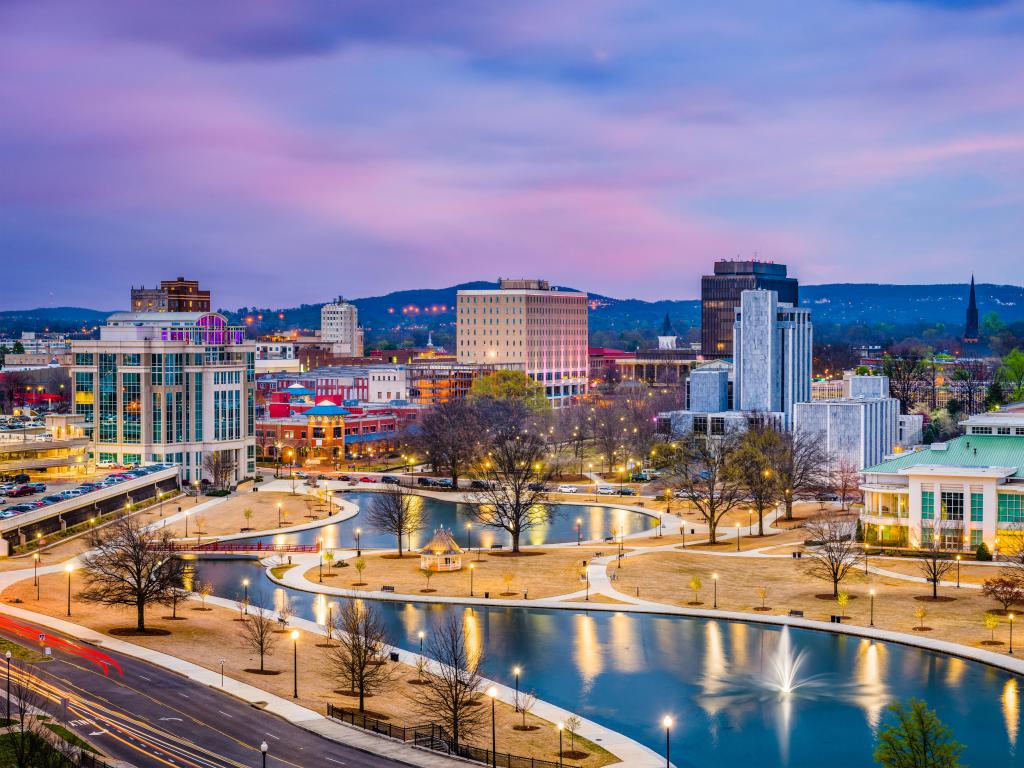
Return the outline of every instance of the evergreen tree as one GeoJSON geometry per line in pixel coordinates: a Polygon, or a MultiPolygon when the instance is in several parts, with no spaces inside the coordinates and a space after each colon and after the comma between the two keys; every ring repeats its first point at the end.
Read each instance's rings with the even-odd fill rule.
{"type": "Polygon", "coordinates": [[[876,763],[883,768],[961,768],[960,757],[964,747],[954,739],[950,730],[923,701],[911,699],[907,705],[897,702],[887,707],[895,719],[894,723],[884,725],[880,730],[874,756],[876,763]]]}

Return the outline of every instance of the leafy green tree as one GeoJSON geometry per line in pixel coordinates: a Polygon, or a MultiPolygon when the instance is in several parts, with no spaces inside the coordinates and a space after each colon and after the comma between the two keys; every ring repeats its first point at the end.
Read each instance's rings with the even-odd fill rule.
{"type": "Polygon", "coordinates": [[[474,399],[487,398],[495,400],[516,400],[522,402],[535,412],[543,412],[550,409],[550,404],[545,395],[544,387],[521,371],[507,370],[498,370],[493,373],[476,379],[471,386],[470,397],[474,399]]]}
{"type": "Polygon", "coordinates": [[[1015,348],[1004,357],[1002,361],[1002,365],[999,371],[999,375],[1002,380],[1009,388],[1015,397],[1019,397],[1024,387],[1024,353],[1019,348],[1015,348]]]}
{"type": "Polygon", "coordinates": [[[1006,325],[1001,320],[996,312],[989,312],[984,315],[981,322],[981,329],[983,336],[988,337],[1001,333],[1006,329],[1006,325]]]}
{"type": "Polygon", "coordinates": [[[1006,401],[1005,395],[1002,387],[998,380],[994,380],[990,384],[987,390],[984,402],[985,409],[993,409],[1005,403],[1006,401]]]}
{"type": "Polygon", "coordinates": [[[894,723],[884,725],[880,730],[874,756],[876,763],[883,768],[961,768],[960,757],[964,747],[954,739],[951,731],[923,701],[911,699],[906,706],[898,701],[887,708],[895,719],[894,723]]]}

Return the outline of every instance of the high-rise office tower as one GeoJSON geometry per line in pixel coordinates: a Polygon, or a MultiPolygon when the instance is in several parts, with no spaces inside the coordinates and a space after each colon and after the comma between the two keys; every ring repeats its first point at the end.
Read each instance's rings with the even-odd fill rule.
{"type": "Polygon", "coordinates": [[[777,292],[765,290],[748,290],[741,293],[739,306],[734,311],[734,402],[736,410],[758,412],[784,412],[787,429],[792,426],[794,404],[811,400],[812,352],[812,325],[809,311],[779,301],[777,292]]]}
{"type": "Polygon", "coordinates": [[[702,277],[701,291],[702,311],[701,327],[702,353],[705,358],[729,358],[733,356],[733,330],[735,309],[740,303],[740,296],[743,291],[760,289],[775,291],[778,295],[778,301],[797,307],[799,303],[797,279],[787,276],[786,265],[754,261],[717,261],[714,266],[714,274],[702,277]]]}
{"type": "Polygon", "coordinates": [[[198,281],[179,277],[173,280],[163,280],[158,288],[147,288],[143,287],[131,289],[131,312],[145,312],[211,312],[211,298],[210,291],[200,289],[198,281]]]}
{"type": "Polygon", "coordinates": [[[358,323],[358,309],[340,297],[336,303],[325,304],[321,311],[321,338],[323,342],[332,344],[332,353],[354,357],[360,357],[363,353],[363,332],[358,323]]]}

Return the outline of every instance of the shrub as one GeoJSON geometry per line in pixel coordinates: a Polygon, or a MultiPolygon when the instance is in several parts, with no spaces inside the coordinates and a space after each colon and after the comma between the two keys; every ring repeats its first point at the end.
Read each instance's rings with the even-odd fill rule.
{"type": "Polygon", "coordinates": [[[992,555],[986,544],[983,542],[977,547],[975,555],[977,561],[992,561],[992,555]]]}

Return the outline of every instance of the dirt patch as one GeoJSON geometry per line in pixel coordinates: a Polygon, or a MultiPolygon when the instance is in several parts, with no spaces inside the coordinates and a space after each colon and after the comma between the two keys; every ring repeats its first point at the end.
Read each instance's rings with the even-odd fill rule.
{"type": "MultiPolygon", "coordinates": [[[[821,600],[836,601],[837,597],[830,593],[818,593],[813,596],[817,599],[821,600]]],[[[850,600],[857,599],[859,596],[852,594],[847,593],[850,600]]]]}
{"type": "Polygon", "coordinates": [[[244,671],[251,674],[266,676],[276,676],[282,673],[278,670],[269,670],[267,669],[261,670],[257,668],[246,668],[244,671]]]}
{"type": "Polygon", "coordinates": [[[346,714],[356,717],[365,717],[385,721],[390,720],[390,716],[384,713],[374,711],[374,710],[365,709],[361,711],[353,707],[336,707],[346,714]]]}
{"type": "Polygon", "coordinates": [[[520,731],[530,731],[539,730],[539,726],[529,725],[524,726],[522,725],[513,726],[513,730],[520,731]]]}
{"type": "Polygon", "coordinates": [[[928,595],[924,595],[922,596],[915,596],[914,599],[921,602],[944,603],[953,602],[958,598],[940,595],[936,597],[928,595]]]}
{"type": "Polygon", "coordinates": [[[487,552],[488,556],[502,558],[535,557],[547,554],[546,552],[534,550],[523,550],[516,552],[510,551],[491,551],[487,552]]]}
{"type": "Polygon", "coordinates": [[[122,627],[124,628],[112,628],[106,631],[108,634],[120,637],[152,637],[167,636],[172,634],[169,630],[157,628],[151,628],[141,631],[136,628],[122,627]]]}

